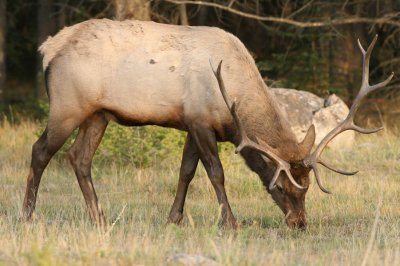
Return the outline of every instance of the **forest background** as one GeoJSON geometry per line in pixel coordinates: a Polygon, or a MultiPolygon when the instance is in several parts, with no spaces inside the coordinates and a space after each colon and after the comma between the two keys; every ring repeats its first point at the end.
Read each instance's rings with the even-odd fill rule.
{"type": "MultiPolygon", "coordinates": [[[[129,19],[150,20],[171,24],[216,26],[224,29],[239,37],[253,55],[266,82],[273,87],[279,86],[310,91],[322,95],[329,93],[337,93],[346,99],[351,98],[357,90],[360,80],[361,58],[357,45],[357,37],[365,45],[369,43],[374,35],[378,33],[379,37],[371,62],[371,81],[384,79],[390,72],[400,70],[400,0],[350,0],[346,1],[306,0],[302,1],[272,0],[187,1],[157,0],[0,0],[0,80],[1,92],[0,97],[3,107],[45,97],[40,57],[37,51],[38,46],[50,35],[55,35],[61,28],[92,18],[129,19]]],[[[400,84],[399,77],[397,73],[388,90],[377,96],[394,97],[400,84]]]]}
{"type": "Polygon", "coordinates": [[[0,0],[0,265],[163,265],[177,254],[200,254],[215,261],[220,265],[400,265],[400,142],[398,126],[400,110],[400,0],[226,0],[183,1],[173,0],[0,0]],[[386,130],[370,135],[358,135],[352,148],[337,151],[325,150],[323,157],[333,165],[348,170],[361,170],[356,176],[344,176],[322,169],[323,182],[334,194],[327,195],[319,190],[313,178],[306,200],[309,223],[307,231],[290,230],[285,224],[283,214],[267,194],[259,178],[247,168],[239,156],[234,154],[232,145],[223,143],[218,146],[226,177],[226,187],[233,211],[242,228],[234,232],[219,228],[219,209],[213,188],[204,169],[200,164],[189,188],[182,226],[166,225],[169,209],[175,196],[184,137],[182,132],[153,126],[128,128],[111,123],[94,158],[92,170],[96,190],[110,226],[105,235],[90,223],[80,189],[64,154],[73,141],[74,135],[48,166],[41,184],[36,212],[32,223],[20,223],[19,218],[29,170],[31,147],[43,130],[47,119],[48,101],[44,86],[40,57],[36,48],[50,35],[54,35],[62,28],[91,18],[130,19],[152,20],[172,24],[218,26],[239,37],[252,54],[266,83],[272,88],[283,87],[310,91],[324,97],[334,92],[350,104],[360,85],[362,59],[357,44],[357,37],[366,48],[375,35],[379,35],[371,60],[371,85],[383,80],[393,71],[395,75],[388,87],[364,100],[359,113],[357,124],[368,127],[385,125],[386,130]]]}
{"type": "MultiPolygon", "coordinates": [[[[62,28],[93,18],[107,18],[119,20],[129,19],[150,20],[163,23],[187,25],[203,25],[220,27],[234,34],[242,41],[252,54],[266,83],[271,87],[283,87],[309,91],[323,97],[334,92],[350,104],[360,85],[362,60],[357,43],[357,38],[366,46],[377,33],[379,38],[371,58],[371,84],[383,80],[392,72],[396,73],[388,88],[371,96],[360,112],[396,128],[396,122],[400,109],[396,104],[399,98],[400,77],[398,73],[400,68],[400,0],[348,0],[344,1],[310,0],[228,0],[190,1],[166,0],[0,0],[0,114],[13,124],[25,119],[45,122],[48,109],[48,101],[44,86],[41,58],[37,51],[38,46],[49,36],[56,34],[62,28]]],[[[133,162],[137,165],[146,166],[150,164],[156,154],[162,157],[176,149],[176,145],[182,145],[183,139],[181,133],[149,128],[126,129],[111,125],[108,129],[103,146],[105,153],[115,158],[116,153],[122,161],[133,162]],[[117,143],[112,137],[118,138],[117,143]]]]}

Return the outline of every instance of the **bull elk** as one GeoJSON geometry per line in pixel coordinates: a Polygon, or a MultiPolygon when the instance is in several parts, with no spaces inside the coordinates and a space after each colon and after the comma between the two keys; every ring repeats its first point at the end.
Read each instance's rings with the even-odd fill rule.
{"type": "Polygon", "coordinates": [[[187,132],[176,195],[168,218],[168,222],[179,223],[182,219],[182,214],[188,187],[195,173],[199,160],[203,163],[221,206],[223,225],[236,228],[237,224],[230,207],[224,185],[224,171],[218,155],[217,141],[229,141],[233,143],[248,165],[259,177],[274,200],[286,216],[286,222],[291,227],[304,228],[307,223],[305,207],[305,196],[310,184],[309,172],[313,170],[321,191],[328,192],[321,183],[317,163],[341,174],[355,174],[338,170],[328,165],[320,159],[320,155],[330,140],[343,131],[354,130],[363,133],[372,133],[381,129],[363,129],[353,124],[353,119],[362,99],[369,93],[388,84],[393,74],[384,82],[371,86],[368,82],[370,57],[376,38],[366,51],[360,46],[363,56],[363,69],[361,89],[346,119],[329,133],[311,152],[315,139],[314,126],[310,127],[303,141],[298,142],[275,99],[264,83],[252,58],[244,46],[236,37],[217,28],[164,25],[152,22],[128,21],[118,22],[104,19],[86,21],[64,29],[43,43],[39,49],[43,56],[43,65],[50,104],[48,124],[43,133],[33,146],[31,166],[23,205],[22,220],[29,220],[34,210],[41,176],[49,161],[75,129],[79,127],[79,132],[68,154],[85,200],[91,220],[96,224],[104,225],[106,221],[98,202],[91,176],[92,159],[110,120],[126,126],[153,125],[175,128],[187,132]]]}

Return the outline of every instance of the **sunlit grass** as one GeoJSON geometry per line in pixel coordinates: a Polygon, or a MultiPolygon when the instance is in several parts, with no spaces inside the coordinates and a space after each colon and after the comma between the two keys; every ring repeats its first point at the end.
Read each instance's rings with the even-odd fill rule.
{"type": "Polygon", "coordinates": [[[203,169],[199,169],[189,190],[183,226],[166,225],[166,220],[176,189],[180,157],[171,158],[151,168],[140,169],[127,165],[122,166],[115,162],[96,162],[93,168],[94,182],[103,208],[110,224],[119,216],[118,221],[108,234],[91,225],[85,210],[84,201],[71,167],[60,157],[53,161],[47,169],[42,180],[35,220],[31,223],[21,224],[18,220],[25,188],[25,179],[28,172],[31,146],[35,140],[38,124],[25,122],[15,126],[5,123],[0,128],[0,265],[136,265],[164,265],[169,256],[177,253],[198,254],[211,258],[223,265],[356,265],[361,264],[371,233],[379,198],[383,199],[379,221],[368,265],[400,265],[400,138],[387,131],[375,135],[358,137],[354,149],[328,152],[323,155],[333,164],[349,170],[360,169],[356,176],[346,177],[323,170],[323,182],[334,193],[328,196],[320,191],[313,180],[306,201],[309,219],[309,228],[303,232],[288,229],[283,220],[283,215],[267,194],[258,178],[246,168],[240,157],[229,152],[222,153],[226,176],[226,185],[232,208],[237,218],[243,225],[239,231],[221,230],[218,226],[218,207],[214,191],[203,169]]]}

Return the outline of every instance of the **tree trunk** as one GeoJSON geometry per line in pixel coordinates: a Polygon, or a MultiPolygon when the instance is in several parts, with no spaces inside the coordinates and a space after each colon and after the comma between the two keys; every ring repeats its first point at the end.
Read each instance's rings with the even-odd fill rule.
{"type": "Polygon", "coordinates": [[[186,6],[187,5],[183,4],[178,6],[180,15],[180,24],[183,25],[187,25],[185,26],[189,25],[189,23],[187,13],[186,6]]]}
{"type": "Polygon", "coordinates": [[[208,13],[208,12],[207,8],[203,6],[199,6],[198,9],[198,13],[196,17],[196,25],[204,26],[208,25],[206,24],[208,19],[208,17],[207,19],[208,13]]]}
{"type": "MultiPolygon", "coordinates": [[[[53,0],[38,0],[39,7],[37,20],[38,40],[38,46],[40,46],[47,38],[50,35],[54,32],[54,26],[53,28],[54,22],[51,17],[53,4],[53,0]]],[[[34,94],[35,98],[39,98],[45,94],[45,86],[43,76],[42,64],[42,60],[41,56],[37,53],[36,68],[36,81],[34,94]]]]}
{"type": "MultiPolygon", "coordinates": [[[[354,99],[355,95],[358,93],[359,87],[361,83],[362,71],[362,55],[359,48],[357,40],[358,38],[366,50],[372,39],[367,38],[368,34],[364,25],[360,24],[352,24],[348,25],[346,34],[347,52],[347,59],[350,67],[350,71],[348,77],[348,90],[350,99],[354,99]]],[[[356,16],[361,16],[364,8],[365,3],[359,3],[354,7],[356,16]]],[[[367,15],[372,17],[375,15],[369,14],[367,15]]]]}
{"type": "MultiPolygon", "coordinates": [[[[330,56],[332,59],[331,63],[333,68],[330,71],[330,87],[344,89],[343,94],[347,94],[347,99],[352,100],[356,94],[357,94],[361,80],[362,58],[361,53],[358,47],[357,39],[359,39],[366,49],[370,41],[366,36],[365,26],[362,24],[350,24],[348,25],[344,25],[338,28],[343,32],[343,37],[336,37],[331,41],[333,50],[330,56]]],[[[346,10],[348,14],[353,14],[360,17],[362,14],[363,2],[355,5],[352,1],[350,5],[346,6],[346,10]]]]}
{"type": "Polygon", "coordinates": [[[151,20],[150,0],[114,0],[115,15],[115,19],[117,20],[134,19],[140,20],[147,21],[151,20]]]}
{"type": "Polygon", "coordinates": [[[4,92],[5,88],[6,70],[6,66],[5,57],[6,55],[5,48],[6,40],[5,42],[6,36],[6,0],[1,0],[0,3],[0,104],[4,103],[4,92]]]}

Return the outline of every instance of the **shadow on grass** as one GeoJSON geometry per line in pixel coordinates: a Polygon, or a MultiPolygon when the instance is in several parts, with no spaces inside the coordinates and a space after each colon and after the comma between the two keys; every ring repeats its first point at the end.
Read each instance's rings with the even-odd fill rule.
{"type": "Polygon", "coordinates": [[[244,228],[255,227],[265,229],[276,229],[281,228],[283,223],[284,223],[283,220],[280,220],[275,217],[256,217],[258,218],[252,217],[244,217],[246,218],[242,219],[240,223],[243,229],[244,228]]]}

